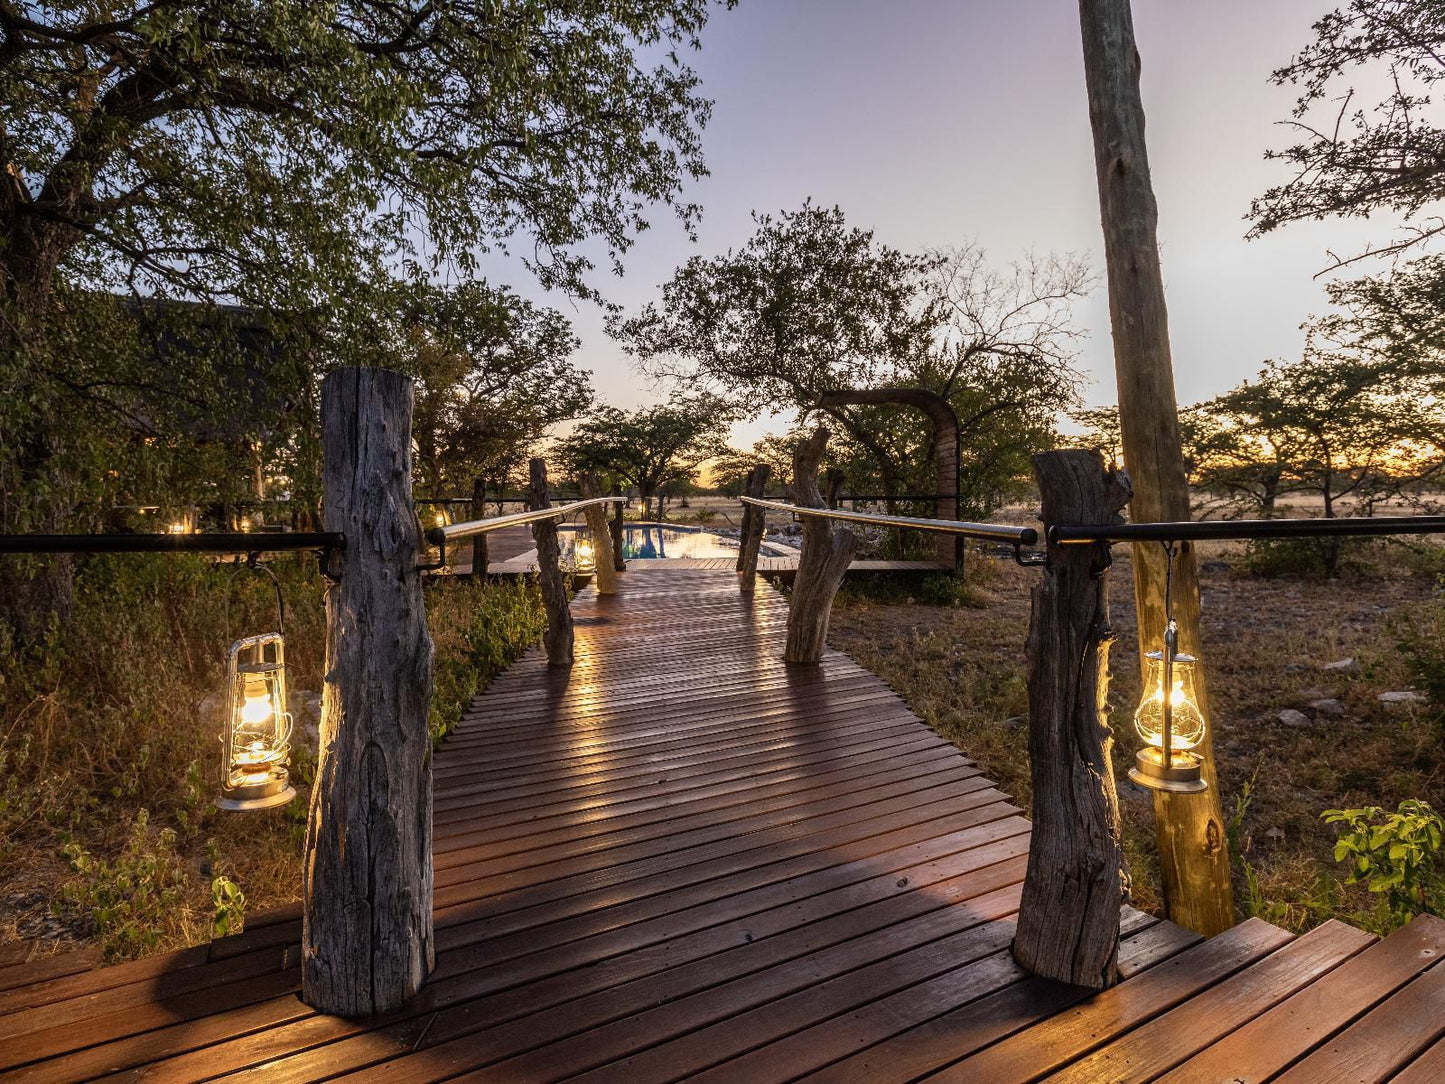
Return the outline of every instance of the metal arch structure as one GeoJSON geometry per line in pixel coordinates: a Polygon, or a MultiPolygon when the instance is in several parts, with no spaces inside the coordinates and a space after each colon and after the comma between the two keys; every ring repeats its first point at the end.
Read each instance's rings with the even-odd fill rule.
{"type": "MultiPolygon", "coordinates": [[[[960,462],[958,416],[946,398],[936,393],[917,388],[885,388],[881,389],[838,389],[822,393],[816,406],[821,409],[849,405],[906,405],[922,410],[929,418],[933,431],[937,505],[934,513],[939,520],[956,520],[958,515],[960,462]]],[[[939,534],[935,537],[939,564],[957,570],[962,566],[963,537],[959,535],[939,534]]]]}

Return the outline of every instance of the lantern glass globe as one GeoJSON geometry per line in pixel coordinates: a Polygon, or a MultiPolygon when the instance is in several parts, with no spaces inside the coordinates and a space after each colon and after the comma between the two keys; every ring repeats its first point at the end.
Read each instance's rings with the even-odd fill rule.
{"type": "Polygon", "coordinates": [[[1162,748],[1164,741],[1164,711],[1166,703],[1170,710],[1170,750],[1175,751],[1193,749],[1203,740],[1207,723],[1198,704],[1195,678],[1198,659],[1186,654],[1175,654],[1171,662],[1170,689],[1165,691],[1165,661],[1163,651],[1154,651],[1147,654],[1147,667],[1144,684],[1145,693],[1134,716],[1135,727],[1141,738],[1151,747],[1162,748]]]}

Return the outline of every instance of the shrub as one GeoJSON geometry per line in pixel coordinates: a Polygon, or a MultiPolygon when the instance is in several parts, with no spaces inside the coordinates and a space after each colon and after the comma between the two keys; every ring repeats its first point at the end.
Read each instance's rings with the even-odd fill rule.
{"type": "Polygon", "coordinates": [[[1295,576],[1306,579],[1323,579],[1341,573],[1358,573],[1367,570],[1366,544],[1358,539],[1328,538],[1324,539],[1253,539],[1246,544],[1242,566],[1252,575],[1264,578],[1295,576]]]}
{"type": "Polygon", "coordinates": [[[1405,620],[1397,644],[1409,678],[1415,688],[1426,695],[1433,713],[1435,726],[1441,736],[1445,738],[1445,601],[1436,600],[1423,609],[1420,613],[1405,620]]]}
{"type": "Polygon", "coordinates": [[[1439,867],[1442,838],[1445,834],[1445,822],[1426,802],[1407,798],[1393,814],[1378,807],[1325,811],[1322,815],[1327,823],[1342,823],[1347,829],[1334,846],[1335,862],[1349,862],[1350,870],[1346,883],[1362,883],[1380,899],[1373,914],[1362,916],[1362,923],[1382,934],[1402,925],[1420,913],[1440,914],[1445,901],[1445,871],[1439,867]]]}

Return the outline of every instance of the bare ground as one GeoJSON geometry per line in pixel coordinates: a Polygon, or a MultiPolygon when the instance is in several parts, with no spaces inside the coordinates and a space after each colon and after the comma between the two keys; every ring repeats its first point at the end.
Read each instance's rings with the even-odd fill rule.
{"type": "MultiPolygon", "coordinates": [[[[1323,582],[1252,578],[1239,568],[1239,555],[1218,545],[1203,554],[1204,653],[1225,818],[1235,820],[1236,900],[1242,915],[1257,914],[1297,930],[1371,906],[1364,893],[1341,885],[1342,876],[1332,859],[1334,829],[1319,819],[1325,809],[1377,805],[1393,809],[1404,798],[1420,796],[1440,809],[1445,788],[1445,763],[1434,713],[1426,704],[1386,705],[1377,694],[1410,687],[1396,644],[1408,622],[1423,620],[1433,578],[1400,570],[1323,582]],[[1322,700],[1337,700],[1336,715],[1308,706],[1322,700]],[[1348,657],[1356,661],[1343,671],[1323,668],[1348,657]],[[1278,717],[1286,708],[1300,712],[1291,725],[1278,717]]],[[[1029,587],[1038,573],[1003,559],[974,557],[961,604],[928,605],[892,588],[848,588],[840,598],[832,629],[832,643],[884,678],[936,730],[959,746],[1027,808],[1029,801],[1024,645],[1029,613],[1029,587]]],[[[1124,775],[1137,747],[1131,719],[1140,687],[1129,552],[1119,545],[1110,579],[1111,621],[1117,636],[1111,655],[1115,764],[1136,905],[1160,913],[1151,798],[1124,775]]]]}

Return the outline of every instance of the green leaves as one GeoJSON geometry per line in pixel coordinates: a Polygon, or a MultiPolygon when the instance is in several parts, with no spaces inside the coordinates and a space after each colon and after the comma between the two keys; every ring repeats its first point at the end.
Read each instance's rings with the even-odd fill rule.
{"type": "Polygon", "coordinates": [[[1445,903],[1445,870],[1439,867],[1440,851],[1445,832],[1445,821],[1424,800],[1406,799],[1393,814],[1378,807],[1326,811],[1321,815],[1327,823],[1343,824],[1346,830],[1334,845],[1334,861],[1350,865],[1346,884],[1364,883],[1370,893],[1380,896],[1380,912],[1375,918],[1381,933],[1401,925],[1419,913],[1439,914],[1445,903]]]}

